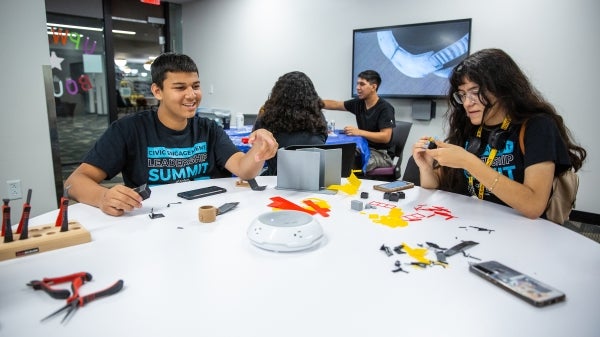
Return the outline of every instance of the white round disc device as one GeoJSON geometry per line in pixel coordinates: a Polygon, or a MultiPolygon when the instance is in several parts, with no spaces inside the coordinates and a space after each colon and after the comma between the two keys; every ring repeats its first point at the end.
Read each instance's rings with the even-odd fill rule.
{"type": "Polygon", "coordinates": [[[247,236],[253,244],[260,248],[268,250],[282,252],[303,250],[317,246],[324,237],[323,231],[321,226],[314,217],[302,211],[286,210],[265,213],[254,219],[247,231],[247,236]]]}

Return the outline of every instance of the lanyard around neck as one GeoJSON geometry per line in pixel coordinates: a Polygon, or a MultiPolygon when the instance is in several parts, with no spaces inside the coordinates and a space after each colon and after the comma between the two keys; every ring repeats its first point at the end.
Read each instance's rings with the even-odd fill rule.
{"type": "MultiPolygon", "coordinates": [[[[493,146],[486,161],[486,166],[490,167],[494,160],[498,149],[493,146]]],[[[503,130],[507,130],[510,124],[510,118],[505,117],[502,124],[500,128],[503,130]]],[[[485,189],[484,185],[480,182],[478,194],[478,199],[483,199],[484,193],[484,189],[485,189]]],[[[474,177],[469,173],[469,190],[473,191],[474,187],[473,181],[474,177]]],[[[476,133],[477,138],[481,138],[482,131],[483,127],[483,122],[478,129],[477,134],[476,133]]]]}

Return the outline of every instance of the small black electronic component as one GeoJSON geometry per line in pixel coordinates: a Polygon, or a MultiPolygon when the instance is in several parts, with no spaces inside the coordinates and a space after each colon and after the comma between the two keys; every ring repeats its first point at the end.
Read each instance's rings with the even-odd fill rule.
{"type": "Polygon", "coordinates": [[[400,246],[397,246],[393,248],[394,252],[396,252],[398,254],[406,254],[406,253],[403,249],[404,246],[402,245],[398,245],[400,246]]]}
{"type": "Polygon", "coordinates": [[[446,248],[443,248],[436,244],[432,242],[425,242],[428,246],[437,250],[446,250],[446,248]]]}
{"type": "Polygon", "coordinates": [[[406,271],[401,267],[401,263],[399,260],[395,261],[395,266],[398,268],[391,271],[394,272],[401,272],[399,271],[406,273],[408,273],[408,271],[406,271]]]}
{"type": "Polygon", "coordinates": [[[385,252],[387,256],[392,256],[393,254],[389,247],[385,245],[382,245],[380,248],[381,251],[385,252]]]}
{"type": "Polygon", "coordinates": [[[361,192],[360,197],[362,199],[368,199],[369,195],[368,192],[361,192]]]}
{"type": "Polygon", "coordinates": [[[436,251],[436,255],[438,262],[443,263],[447,263],[446,256],[442,251],[436,251]]]}
{"type": "Polygon", "coordinates": [[[226,203],[220,206],[218,209],[217,215],[220,215],[225,213],[231,210],[236,207],[239,203],[240,202],[228,202],[230,203],[226,203]]]}
{"type": "Polygon", "coordinates": [[[496,230],[492,229],[490,229],[482,227],[474,226],[468,226],[471,228],[477,229],[479,231],[488,231],[488,233],[490,233],[496,230]]]}
{"type": "Polygon", "coordinates": [[[437,147],[436,143],[435,142],[435,138],[431,137],[430,137],[427,145],[427,149],[436,149],[437,147]]]}
{"type": "Polygon", "coordinates": [[[456,254],[474,246],[478,244],[478,242],[470,241],[464,241],[444,251],[444,255],[448,257],[456,254]]]}
{"type": "Polygon", "coordinates": [[[145,200],[150,197],[151,193],[151,191],[148,185],[146,183],[133,189],[136,192],[141,196],[143,200],[145,200]]]}
{"type": "Polygon", "coordinates": [[[250,186],[252,190],[257,191],[261,191],[266,189],[266,185],[258,185],[258,184],[254,178],[252,179],[247,180],[247,181],[250,186]]]}
{"type": "Polygon", "coordinates": [[[150,219],[155,219],[165,217],[164,214],[160,213],[155,213],[153,212],[153,208],[151,208],[151,211],[149,215],[150,219]]]}
{"type": "Polygon", "coordinates": [[[397,192],[393,192],[391,193],[390,193],[389,197],[389,201],[392,202],[397,202],[400,198],[399,194],[397,192]]]}
{"type": "Polygon", "coordinates": [[[481,259],[471,255],[467,253],[463,250],[462,252],[463,256],[469,258],[474,259],[480,261],[481,261],[481,259]]]}

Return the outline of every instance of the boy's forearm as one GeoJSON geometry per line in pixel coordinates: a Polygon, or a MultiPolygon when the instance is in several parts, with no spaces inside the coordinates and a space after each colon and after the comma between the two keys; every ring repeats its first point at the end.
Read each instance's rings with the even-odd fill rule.
{"type": "Polygon", "coordinates": [[[70,199],[96,207],[100,207],[100,201],[107,188],[97,183],[90,178],[81,174],[73,173],[65,182],[65,189],[68,189],[68,194],[70,199]]]}

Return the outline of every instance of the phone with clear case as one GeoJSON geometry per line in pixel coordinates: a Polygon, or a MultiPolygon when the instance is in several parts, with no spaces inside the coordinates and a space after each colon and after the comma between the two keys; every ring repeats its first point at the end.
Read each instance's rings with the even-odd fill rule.
{"type": "Polygon", "coordinates": [[[526,301],[531,304],[540,307],[566,300],[566,295],[562,292],[527,275],[506,266],[496,261],[488,261],[469,265],[470,271],[526,301]]]}

